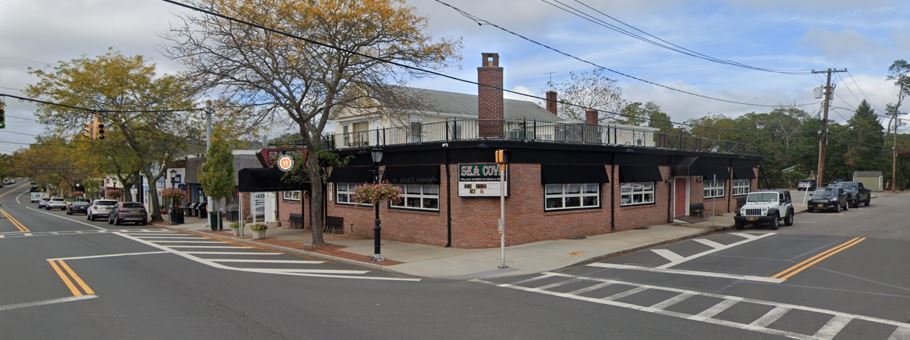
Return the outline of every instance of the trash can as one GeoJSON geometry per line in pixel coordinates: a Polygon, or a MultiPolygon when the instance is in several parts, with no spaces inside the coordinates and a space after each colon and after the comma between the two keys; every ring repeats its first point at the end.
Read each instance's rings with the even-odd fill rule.
{"type": "Polygon", "coordinates": [[[176,225],[183,224],[184,222],[184,212],[182,209],[178,208],[174,207],[176,208],[171,209],[169,216],[170,216],[170,224],[172,225],[176,225]]]}

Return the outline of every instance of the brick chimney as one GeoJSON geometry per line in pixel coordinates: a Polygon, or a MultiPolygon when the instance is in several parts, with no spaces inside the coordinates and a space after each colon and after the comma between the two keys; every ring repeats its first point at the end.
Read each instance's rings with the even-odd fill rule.
{"type": "Polygon", "coordinates": [[[586,109],[585,114],[585,124],[588,125],[598,125],[599,123],[598,110],[586,109]]]}
{"type": "Polygon", "coordinates": [[[478,68],[478,107],[479,129],[479,137],[486,138],[501,138],[503,134],[503,121],[504,117],[503,98],[503,68],[499,66],[499,57],[498,53],[482,53],[482,66],[478,68]]]}
{"type": "Polygon", "coordinates": [[[558,113],[557,108],[557,92],[552,90],[546,92],[546,110],[550,112],[555,115],[559,114],[558,113]]]}

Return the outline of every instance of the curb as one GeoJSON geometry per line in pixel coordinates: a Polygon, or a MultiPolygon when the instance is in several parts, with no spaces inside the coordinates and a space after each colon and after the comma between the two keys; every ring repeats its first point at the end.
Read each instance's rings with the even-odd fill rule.
{"type": "Polygon", "coordinates": [[[388,272],[411,276],[414,276],[389,268],[389,266],[384,266],[326,254],[311,251],[292,248],[237,238],[188,229],[173,228],[165,225],[158,225],[159,227],[171,230],[188,232],[203,236],[212,237],[235,242],[258,246],[258,247],[274,249],[281,252],[308,256],[341,263],[364,267],[379,271],[388,272]]]}

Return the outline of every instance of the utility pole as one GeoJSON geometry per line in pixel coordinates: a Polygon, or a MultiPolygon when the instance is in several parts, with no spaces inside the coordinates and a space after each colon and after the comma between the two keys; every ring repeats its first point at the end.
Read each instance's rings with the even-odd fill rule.
{"type": "Polygon", "coordinates": [[[840,70],[829,68],[827,70],[821,71],[812,70],[813,74],[825,73],[827,76],[826,84],[824,90],[823,121],[821,136],[819,140],[818,165],[816,183],[817,187],[822,187],[824,184],[824,176],[827,139],[828,121],[829,106],[832,98],[833,90],[831,83],[831,73],[847,72],[846,68],[840,70]]]}
{"type": "MultiPolygon", "coordinates": [[[[212,145],[212,101],[208,99],[205,103],[206,125],[206,157],[209,152],[212,145]]],[[[217,208],[211,196],[207,195],[206,199],[207,205],[208,218],[211,230],[215,230],[218,228],[218,224],[220,224],[220,216],[217,215],[219,220],[213,221],[212,215],[212,211],[217,208]]]]}
{"type": "Polygon", "coordinates": [[[897,150],[896,148],[897,144],[897,136],[898,130],[900,126],[900,120],[898,116],[901,103],[903,98],[902,94],[904,90],[902,86],[899,90],[899,98],[897,103],[893,111],[893,115],[892,119],[894,123],[893,128],[893,134],[892,157],[892,171],[891,190],[893,193],[896,192],[897,182],[896,174],[897,150]]]}

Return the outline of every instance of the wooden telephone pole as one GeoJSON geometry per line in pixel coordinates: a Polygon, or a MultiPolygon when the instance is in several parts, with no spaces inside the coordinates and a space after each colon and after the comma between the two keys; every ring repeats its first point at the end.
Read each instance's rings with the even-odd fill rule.
{"type": "Polygon", "coordinates": [[[832,73],[847,72],[846,68],[840,70],[829,68],[827,70],[821,71],[812,70],[813,74],[825,73],[827,76],[826,84],[824,90],[823,121],[821,136],[819,140],[819,149],[817,175],[816,182],[816,186],[820,188],[824,185],[824,176],[827,139],[828,119],[829,108],[834,88],[831,84],[831,77],[832,73]]]}

